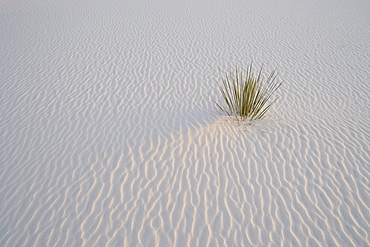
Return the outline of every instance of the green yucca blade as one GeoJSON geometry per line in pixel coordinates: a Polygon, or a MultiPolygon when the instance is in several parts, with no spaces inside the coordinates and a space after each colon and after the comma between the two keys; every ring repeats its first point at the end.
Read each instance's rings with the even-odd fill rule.
{"type": "Polygon", "coordinates": [[[275,100],[271,103],[258,113],[258,115],[254,116],[253,120],[254,119],[261,119],[272,105],[277,100],[275,100]]]}
{"type": "Polygon", "coordinates": [[[224,107],[220,105],[216,102],[214,101],[217,106],[218,106],[220,110],[225,112],[229,115],[227,116],[231,116],[231,115],[227,109],[227,108],[224,107]]]}
{"type": "Polygon", "coordinates": [[[233,107],[233,102],[232,98],[230,94],[230,86],[229,81],[227,76],[226,74],[226,78],[227,79],[223,80],[224,87],[222,88],[221,89],[221,93],[222,93],[225,100],[230,110],[231,110],[235,107],[233,107]]]}

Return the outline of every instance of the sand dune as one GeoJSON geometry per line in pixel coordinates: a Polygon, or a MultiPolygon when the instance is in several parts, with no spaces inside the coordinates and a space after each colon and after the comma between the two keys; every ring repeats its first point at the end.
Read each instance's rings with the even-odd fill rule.
{"type": "Polygon", "coordinates": [[[7,0],[0,3],[1,34],[0,93],[1,106],[0,123],[0,246],[369,246],[370,132],[369,98],[370,88],[370,5],[368,1],[239,1],[145,1],[95,0],[67,1],[45,0],[7,0]],[[219,115],[213,101],[218,99],[219,68],[226,71],[237,63],[244,68],[252,61],[258,67],[264,64],[266,74],[276,68],[283,83],[277,94],[279,99],[264,119],[256,122],[254,126],[236,124],[233,118],[219,115]]]}

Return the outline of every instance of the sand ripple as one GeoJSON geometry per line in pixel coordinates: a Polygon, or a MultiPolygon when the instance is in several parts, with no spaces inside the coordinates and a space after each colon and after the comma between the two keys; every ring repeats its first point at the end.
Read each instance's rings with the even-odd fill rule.
{"type": "Polygon", "coordinates": [[[249,1],[117,1],[71,1],[19,0],[0,3],[1,34],[0,97],[1,120],[0,125],[0,246],[369,246],[370,139],[369,112],[369,5],[366,1],[332,3],[328,1],[312,1],[308,3],[249,1]],[[212,99],[217,98],[218,67],[224,70],[238,62],[246,66],[253,59],[258,67],[264,61],[266,70],[277,68],[284,83],[279,93],[280,99],[265,119],[252,126],[238,126],[233,119],[217,114],[212,99]]]}

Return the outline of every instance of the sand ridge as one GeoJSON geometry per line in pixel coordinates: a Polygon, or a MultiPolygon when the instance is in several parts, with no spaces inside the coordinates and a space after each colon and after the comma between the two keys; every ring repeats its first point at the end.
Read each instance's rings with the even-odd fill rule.
{"type": "Polygon", "coordinates": [[[370,90],[369,3],[365,1],[311,1],[303,4],[292,1],[166,1],[103,1],[7,0],[0,4],[1,33],[0,96],[0,246],[369,246],[369,185],[370,157],[369,94],[370,90]],[[227,70],[237,64],[245,68],[253,59],[256,68],[263,64],[266,73],[276,68],[283,85],[277,93],[279,99],[264,120],[258,121],[253,126],[236,124],[233,119],[219,114],[213,101],[220,96],[217,87],[220,78],[218,69],[227,70]]]}

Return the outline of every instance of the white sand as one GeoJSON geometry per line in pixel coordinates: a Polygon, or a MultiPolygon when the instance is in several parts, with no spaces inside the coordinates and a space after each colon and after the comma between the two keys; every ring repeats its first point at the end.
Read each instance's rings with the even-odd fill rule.
{"type": "Polygon", "coordinates": [[[370,109],[370,0],[313,0],[309,1],[279,0],[201,0],[156,0],[2,0],[0,4],[0,98],[1,102],[0,145],[0,246],[366,246],[370,246],[370,180],[370,109]],[[252,126],[239,126],[217,112],[213,100],[220,96],[217,87],[219,80],[218,67],[224,71],[237,63],[245,68],[253,59],[256,68],[264,63],[266,74],[276,67],[284,83],[277,93],[279,99],[265,119],[252,126]]]}

